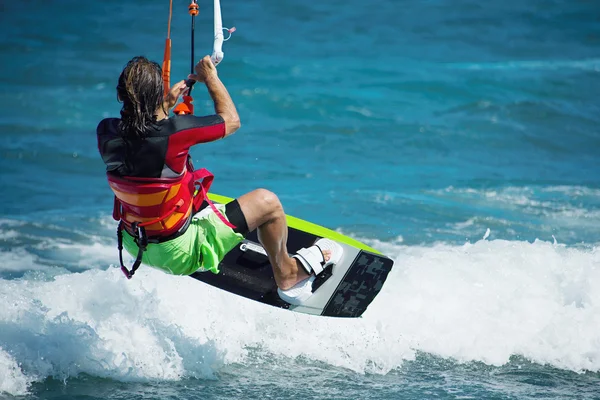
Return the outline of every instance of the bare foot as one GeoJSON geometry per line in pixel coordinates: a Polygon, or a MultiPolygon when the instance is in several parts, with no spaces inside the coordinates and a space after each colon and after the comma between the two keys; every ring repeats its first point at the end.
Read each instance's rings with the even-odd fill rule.
{"type": "MultiPolygon", "coordinates": [[[[331,259],[332,254],[331,250],[325,249],[326,250],[321,250],[325,264],[327,262],[331,259]]],[[[309,275],[307,274],[305,269],[301,262],[296,258],[297,266],[299,270],[304,272],[306,276],[302,279],[306,279],[309,275]]]]}

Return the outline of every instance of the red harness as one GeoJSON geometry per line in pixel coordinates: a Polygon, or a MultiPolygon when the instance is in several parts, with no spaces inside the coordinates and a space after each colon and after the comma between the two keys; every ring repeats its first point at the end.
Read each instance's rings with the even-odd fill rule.
{"type": "Polygon", "coordinates": [[[130,279],[141,263],[143,254],[149,243],[159,243],[171,239],[184,233],[192,215],[198,211],[205,200],[217,216],[224,224],[233,229],[237,228],[228,221],[209,199],[207,193],[215,176],[207,170],[203,168],[195,171],[187,170],[181,177],[173,178],[142,178],[132,177],[120,178],[107,173],[109,184],[115,195],[113,214],[113,218],[119,222],[117,231],[119,254],[122,272],[130,279]],[[124,265],[122,257],[122,232],[124,228],[132,235],[139,249],[137,257],[131,270],[127,269],[124,265]]]}

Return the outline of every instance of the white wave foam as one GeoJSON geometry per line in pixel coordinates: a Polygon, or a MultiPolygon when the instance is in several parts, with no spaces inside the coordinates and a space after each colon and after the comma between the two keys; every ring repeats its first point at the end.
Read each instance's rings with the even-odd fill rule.
{"type": "Polygon", "coordinates": [[[0,218],[0,240],[7,241],[19,237],[20,235],[17,229],[25,224],[23,221],[14,220],[10,219],[0,218]]]}
{"type": "Polygon", "coordinates": [[[396,255],[396,266],[390,278],[395,284],[385,286],[378,300],[388,299],[387,306],[378,302],[369,312],[369,317],[385,321],[388,334],[402,336],[420,350],[463,361],[481,361],[495,366],[507,363],[511,355],[522,355],[533,361],[575,371],[600,371],[600,283],[600,253],[597,248],[589,250],[574,249],[539,241],[533,243],[495,240],[491,241],[482,240],[476,243],[459,246],[437,245],[433,247],[394,247],[386,249],[396,255]]]}
{"type": "Polygon", "coordinates": [[[473,70],[550,70],[571,69],[575,69],[600,72],[600,59],[590,58],[592,59],[574,60],[540,60],[518,61],[513,61],[494,63],[456,63],[448,64],[450,68],[473,70]]]}
{"type": "Polygon", "coordinates": [[[576,371],[600,371],[600,250],[571,248],[546,242],[481,241],[463,246],[437,245],[430,247],[408,247],[400,243],[372,243],[397,261],[380,295],[361,319],[347,320],[307,316],[270,307],[231,295],[186,277],[169,276],[149,268],[142,268],[130,282],[116,268],[61,275],[45,282],[28,279],[0,281],[0,344],[6,354],[0,353],[0,365],[19,366],[0,386],[5,391],[18,395],[30,382],[50,376],[63,379],[83,373],[120,380],[171,380],[189,377],[210,378],[224,364],[245,362],[251,349],[267,360],[272,356],[303,357],[360,372],[385,373],[414,358],[417,350],[465,362],[478,360],[496,366],[508,362],[511,355],[521,355],[533,361],[576,371]]]}
{"type": "Polygon", "coordinates": [[[2,230],[4,231],[0,232],[0,240],[6,240],[15,238],[19,236],[19,234],[17,231],[13,230],[2,230]]]}
{"type": "Polygon", "coordinates": [[[0,346],[0,371],[3,371],[0,375],[0,393],[8,393],[17,396],[26,395],[28,387],[31,383],[33,379],[24,375],[15,359],[7,353],[0,346]]]}
{"type": "MultiPolygon", "coordinates": [[[[116,262],[118,258],[115,237],[107,236],[116,230],[112,229],[103,234],[86,236],[92,243],[74,242],[72,238],[35,236],[15,230],[6,230],[0,233],[0,240],[18,239],[14,242],[25,241],[31,248],[36,250],[35,255],[25,250],[20,243],[16,245],[9,245],[4,251],[0,251],[0,272],[5,271],[12,272],[33,270],[37,271],[46,269],[48,265],[55,265],[59,264],[63,267],[69,267],[78,269],[103,268],[116,262]]],[[[25,225],[17,220],[0,220],[0,227],[25,225]]],[[[102,217],[101,222],[107,220],[102,217]]]]}
{"type": "Polygon", "coordinates": [[[600,199],[600,189],[590,188],[582,186],[577,186],[560,185],[556,186],[549,186],[540,188],[541,191],[546,192],[556,192],[564,194],[571,197],[580,197],[584,196],[595,197],[600,199]]]}
{"type": "MultiPolygon", "coordinates": [[[[473,203],[484,202],[486,206],[493,206],[505,210],[517,210],[523,214],[544,218],[554,226],[563,227],[596,228],[600,222],[600,190],[576,186],[555,186],[542,188],[520,187],[507,187],[496,189],[478,189],[449,187],[443,190],[430,192],[439,197],[450,197],[457,196],[462,199],[467,198],[473,203]]],[[[466,221],[455,226],[460,229],[472,225],[474,221],[466,221]]]]}
{"type": "Polygon", "coordinates": [[[7,271],[14,272],[18,271],[37,270],[45,268],[44,266],[39,264],[38,257],[22,249],[17,248],[11,251],[6,251],[0,252],[0,271],[7,271]]]}
{"type": "Polygon", "coordinates": [[[570,201],[576,201],[583,197],[587,198],[595,204],[600,203],[600,191],[589,188],[562,186],[539,188],[539,189],[528,187],[509,187],[494,189],[481,189],[448,187],[442,191],[434,191],[433,194],[441,195],[446,194],[485,199],[487,201],[501,203],[512,206],[518,206],[542,209],[549,209],[550,211],[575,210],[578,212],[589,212],[590,210],[570,206],[565,202],[570,201]],[[546,198],[545,193],[559,193],[562,197],[556,197],[546,198]]]}
{"type": "Polygon", "coordinates": [[[0,226],[4,229],[7,227],[18,227],[22,226],[26,224],[26,222],[18,220],[12,219],[0,218],[0,226]]]}
{"type": "MultiPolygon", "coordinates": [[[[0,300],[5,306],[0,311],[0,343],[19,363],[25,376],[32,380],[51,376],[62,379],[82,373],[123,380],[178,379],[183,375],[190,376],[211,377],[214,366],[221,364],[221,359],[210,339],[200,331],[188,330],[193,335],[188,337],[169,315],[175,310],[167,309],[161,297],[173,297],[172,306],[186,301],[179,293],[177,286],[181,279],[170,277],[172,285],[163,285],[160,290],[155,287],[165,278],[160,272],[142,271],[135,281],[128,282],[116,268],[105,271],[92,270],[84,273],[61,275],[48,282],[29,280],[0,281],[0,300]],[[171,293],[162,293],[166,288],[171,293]]],[[[194,305],[192,310],[199,311],[199,307],[194,305]]],[[[191,294],[194,290],[188,290],[183,293],[191,294]]]]}
{"type": "Polygon", "coordinates": [[[114,243],[95,242],[88,245],[80,243],[53,243],[52,248],[48,250],[53,254],[55,258],[63,260],[69,260],[74,264],[83,269],[94,268],[101,268],[118,262],[118,252],[115,238],[114,243]]]}

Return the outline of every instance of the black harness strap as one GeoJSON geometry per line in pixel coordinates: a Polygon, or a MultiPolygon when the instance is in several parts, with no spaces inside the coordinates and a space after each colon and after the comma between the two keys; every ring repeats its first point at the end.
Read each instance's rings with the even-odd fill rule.
{"type": "Polygon", "coordinates": [[[144,226],[138,226],[137,222],[132,223],[132,227],[135,233],[134,240],[138,247],[138,253],[136,259],[133,264],[131,270],[125,267],[123,260],[123,234],[124,224],[122,220],[121,220],[118,225],[117,231],[119,258],[121,269],[127,278],[131,279],[141,264],[144,252],[147,248],[148,240],[144,226]]]}

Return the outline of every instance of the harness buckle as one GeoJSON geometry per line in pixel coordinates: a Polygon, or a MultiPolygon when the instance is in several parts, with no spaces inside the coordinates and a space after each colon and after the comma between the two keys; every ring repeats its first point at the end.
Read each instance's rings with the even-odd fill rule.
{"type": "Polygon", "coordinates": [[[132,224],[132,229],[135,233],[136,234],[134,238],[135,241],[139,248],[145,251],[149,242],[146,234],[145,227],[140,225],[137,221],[132,224]]]}

